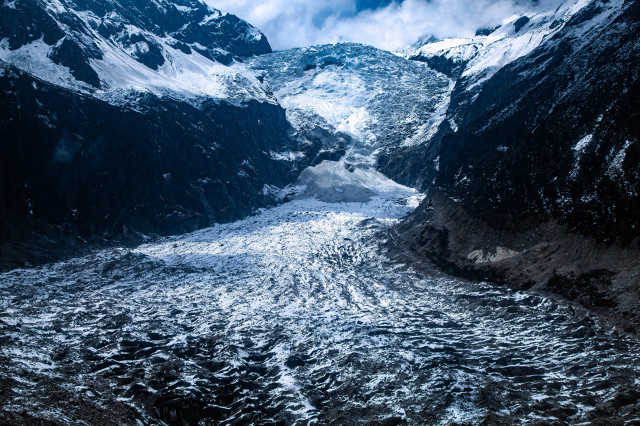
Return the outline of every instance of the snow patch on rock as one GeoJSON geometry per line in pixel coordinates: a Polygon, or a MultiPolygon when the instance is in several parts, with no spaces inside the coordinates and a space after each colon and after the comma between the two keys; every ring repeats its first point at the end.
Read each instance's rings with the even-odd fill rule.
{"type": "Polygon", "coordinates": [[[497,246],[494,252],[486,252],[483,250],[476,250],[471,252],[467,257],[468,259],[477,264],[490,263],[494,263],[513,258],[519,255],[520,253],[516,251],[502,247],[497,246]]]}
{"type": "Polygon", "coordinates": [[[573,150],[579,153],[582,153],[589,146],[593,139],[593,135],[589,134],[580,140],[573,148],[573,150]]]}

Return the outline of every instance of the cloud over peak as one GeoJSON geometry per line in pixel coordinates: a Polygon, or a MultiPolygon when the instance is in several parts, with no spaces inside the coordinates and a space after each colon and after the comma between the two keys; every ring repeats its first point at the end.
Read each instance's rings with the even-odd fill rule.
{"type": "Polygon", "coordinates": [[[368,44],[384,49],[391,50],[413,44],[421,35],[430,34],[440,38],[473,35],[476,29],[499,24],[515,14],[534,7],[544,7],[556,0],[367,0],[205,0],[212,6],[223,11],[235,14],[253,24],[266,34],[274,49],[283,49],[320,44],[343,42],[356,42],[368,44]]]}

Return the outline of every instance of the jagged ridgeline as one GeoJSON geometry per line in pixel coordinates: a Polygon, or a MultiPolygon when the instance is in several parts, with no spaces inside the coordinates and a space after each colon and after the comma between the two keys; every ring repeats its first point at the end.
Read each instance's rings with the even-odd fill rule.
{"type": "Polygon", "coordinates": [[[265,36],[252,26],[233,15],[221,13],[196,0],[157,1],[139,0],[55,0],[51,1],[37,0],[32,1],[17,0],[3,3],[2,10],[0,34],[11,51],[40,40],[48,47],[47,56],[55,63],[69,68],[73,76],[79,80],[95,86],[101,86],[99,75],[92,65],[91,60],[103,60],[114,48],[123,51],[136,60],[155,71],[171,59],[167,46],[181,51],[186,54],[196,51],[208,59],[228,64],[233,60],[271,52],[271,48],[265,36]]]}

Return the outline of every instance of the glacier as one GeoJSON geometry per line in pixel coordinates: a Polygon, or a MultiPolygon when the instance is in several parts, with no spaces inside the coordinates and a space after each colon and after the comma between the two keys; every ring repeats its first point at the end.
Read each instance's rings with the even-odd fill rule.
{"type": "Polygon", "coordinates": [[[557,421],[582,422],[601,417],[599,400],[614,401],[640,382],[639,343],[593,320],[575,307],[538,295],[453,278],[430,268],[417,269],[411,258],[398,252],[392,226],[417,207],[423,196],[370,170],[348,170],[343,162],[324,162],[311,171],[321,187],[309,190],[303,177],[293,190],[293,199],[237,222],[221,224],[189,234],[151,241],[133,249],[111,249],[37,268],[11,271],[0,275],[0,372],[5,410],[33,419],[66,422],[98,418],[106,412],[116,423],[139,424],[206,422],[224,424],[253,423],[421,423],[427,418],[432,424],[478,423],[487,418],[502,419],[525,417],[541,423],[557,421]],[[357,188],[356,198],[331,199],[324,192],[347,187],[357,188]],[[61,395],[51,406],[50,395],[61,395]]]}

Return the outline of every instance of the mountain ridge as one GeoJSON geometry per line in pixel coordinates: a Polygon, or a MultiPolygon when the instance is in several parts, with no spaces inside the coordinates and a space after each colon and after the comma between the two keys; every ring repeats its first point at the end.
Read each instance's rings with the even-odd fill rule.
{"type": "Polygon", "coordinates": [[[0,61],[2,89],[0,131],[3,136],[0,160],[1,268],[48,261],[93,244],[110,244],[120,241],[140,242],[144,235],[188,231],[218,222],[237,219],[278,200],[271,187],[282,187],[296,179],[307,158],[285,162],[271,157],[269,151],[303,150],[312,160],[320,148],[311,144],[299,148],[281,109],[255,75],[241,63],[246,57],[272,51],[265,36],[249,24],[195,0],[163,1],[16,1],[0,4],[0,61]]]}
{"type": "MultiPolygon", "coordinates": [[[[39,254],[56,251],[50,245],[67,239],[83,241],[124,241],[134,234],[136,243],[147,234],[181,232],[241,217],[292,195],[290,187],[306,167],[337,160],[347,169],[372,167],[380,150],[393,151],[399,145],[419,141],[451,89],[447,79],[422,65],[372,47],[348,44],[271,53],[264,36],[248,24],[239,25],[234,36],[212,31],[211,49],[239,38],[254,41],[251,51],[229,52],[234,58],[230,63],[205,55],[197,45],[178,46],[175,42],[187,43],[192,20],[205,29],[232,18],[195,0],[180,0],[178,7],[171,2],[58,1],[54,3],[18,1],[0,6],[23,20],[32,18],[53,35],[24,34],[0,42],[0,63],[4,63],[4,107],[7,119],[0,123],[0,130],[13,142],[5,146],[1,176],[4,242],[11,240],[2,255],[8,266],[25,261],[38,263],[39,254]],[[119,196],[110,196],[107,206],[96,192],[84,190],[84,182],[97,180],[119,196]],[[120,108],[141,119],[134,123],[113,113],[99,114],[100,104],[110,112],[120,108]],[[147,153],[138,171],[126,154],[138,151],[147,153]],[[115,138],[121,158],[113,158],[105,142],[115,138]],[[37,98],[58,90],[61,102],[56,108],[51,99],[37,98]],[[41,176],[25,185],[29,170],[45,170],[41,176]],[[73,73],[96,77],[96,85],[79,80],[73,73]],[[44,240],[45,248],[29,249],[31,239],[44,240]],[[126,181],[143,192],[137,203],[126,181]],[[78,63],[57,64],[79,52],[78,63]],[[68,109],[78,112],[79,119],[66,120],[68,109]],[[143,4],[152,12],[138,20],[143,4]],[[133,123],[129,135],[122,128],[122,123],[133,123]],[[36,99],[36,104],[21,105],[23,99],[36,99]],[[360,92],[353,104],[343,101],[360,92]],[[287,90],[285,86],[298,87],[296,94],[287,90]],[[26,249],[14,244],[25,239],[26,249]],[[200,150],[205,159],[193,157],[200,150]],[[100,166],[80,167],[87,162],[100,166]],[[141,181],[150,186],[142,191],[141,181]]],[[[10,34],[14,25],[3,19],[0,34],[10,34]]]]}
{"type": "Polygon", "coordinates": [[[640,296],[636,262],[639,244],[638,153],[638,76],[636,70],[639,59],[637,37],[640,26],[639,3],[635,1],[605,2],[594,1],[587,3],[550,38],[528,54],[498,70],[476,90],[467,91],[467,80],[453,91],[451,106],[438,139],[421,153],[403,154],[423,158],[438,158],[438,171],[436,175],[413,169],[413,178],[427,183],[432,195],[400,229],[413,249],[442,266],[468,276],[561,294],[592,309],[605,312],[610,319],[628,331],[637,332],[639,323],[636,313],[640,296]],[[460,232],[470,226],[477,226],[478,232],[460,232]],[[591,300],[589,292],[603,297],[591,300]]]}

